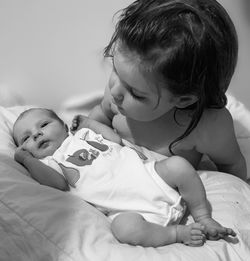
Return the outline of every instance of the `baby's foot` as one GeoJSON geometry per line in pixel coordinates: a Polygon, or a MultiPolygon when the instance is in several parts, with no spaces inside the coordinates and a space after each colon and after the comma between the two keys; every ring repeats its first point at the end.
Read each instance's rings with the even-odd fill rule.
{"type": "Polygon", "coordinates": [[[177,228],[177,242],[187,244],[185,245],[194,246],[201,246],[203,245],[205,241],[204,226],[198,223],[193,223],[191,224],[186,226],[184,225],[178,225],[177,228]]]}
{"type": "Polygon", "coordinates": [[[205,227],[205,231],[206,235],[209,240],[218,240],[227,236],[236,236],[236,233],[230,228],[228,228],[221,226],[218,222],[211,218],[206,218],[199,221],[199,223],[205,227]]]}

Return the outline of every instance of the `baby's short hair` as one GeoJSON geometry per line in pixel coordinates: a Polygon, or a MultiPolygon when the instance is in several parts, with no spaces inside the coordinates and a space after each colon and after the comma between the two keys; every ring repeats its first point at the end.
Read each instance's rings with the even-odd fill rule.
{"type": "Polygon", "coordinates": [[[31,108],[24,111],[19,115],[14,124],[15,126],[15,123],[21,119],[27,114],[31,112],[36,110],[40,110],[45,111],[49,113],[51,117],[57,120],[63,125],[65,124],[63,120],[51,109],[46,108],[34,107],[36,108],[31,108]]]}

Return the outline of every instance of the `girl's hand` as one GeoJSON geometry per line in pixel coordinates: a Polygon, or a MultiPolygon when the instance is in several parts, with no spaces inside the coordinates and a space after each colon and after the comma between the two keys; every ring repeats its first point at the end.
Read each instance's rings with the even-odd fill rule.
{"type": "Polygon", "coordinates": [[[22,147],[18,147],[16,151],[15,152],[14,159],[18,162],[22,164],[24,164],[25,159],[31,157],[33,158],[33,155],[22,147]]]}

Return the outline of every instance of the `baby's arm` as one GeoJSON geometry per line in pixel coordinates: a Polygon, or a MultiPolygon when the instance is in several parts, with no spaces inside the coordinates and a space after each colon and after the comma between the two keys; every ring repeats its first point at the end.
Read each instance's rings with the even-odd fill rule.
{"type": "Polygon", "coordinates": [[[71,130],[73,133],[77,130],[81,129],[82,128],[88,128],[94,131],[95,133],[100,134],[106,139],[112,141],[116,143],[121,144],[121,139],[119,135],[110,127],[106,125],[95,120],[94,120],[82,115],[78,115],[76,116],[75,116],[72,122],[71,130]]]}
{"type": "Polygon", "coordinates": [[[46,165],[39,160],[35,158],[27,151],[20,147],[16,149],[15,156],[15,160],[23,165],[29,172],[32,178],[33,178],[41,184],[44,185],[56,188],[57,189],[64,191],[68,191],[69,189],[68,183],[66,181],[62,175],[52,168],[46,165]]]}

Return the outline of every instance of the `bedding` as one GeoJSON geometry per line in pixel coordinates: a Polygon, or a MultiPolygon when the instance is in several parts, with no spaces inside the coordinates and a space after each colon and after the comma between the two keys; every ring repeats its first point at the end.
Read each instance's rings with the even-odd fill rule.
{"type": "MultiPolygon", "coordinates": [[[[250,260],[250,185],[231,175],[214,171],[198,171],[205,186],[214,218],[226,226],[231,227],[237,232],[237,239],[229,238],[217,241],[208,241],[201,247],[189,247],[182,244],[177,244],[156,248],[146,248],[121,244],[114,238],[110,230],[110,224],[106,217],[92,206],[77,197],[61,191],[41,185],[29,177],[28,172],[19,164],[15,162],[13,158],[15,147],[11,134],[13,123],[18,115],[30,106],[17,106],[8,108],[0,107],[0,237],[0,261],[49,261],[112,260],[118,261],[127,260],[141,260],[146,261],[157,260],[180,261],[245,261],[250,260]]],[[[246,107],[232,96],[228,95],[229,100],[228,107],[234,119],[236,132],[242,151],[246,157],[248,166],[250,161],[250,114],[246,107]]],[[[101,97],[100,92],[75,99],[69,100],[63,104],[59,113],[68,123],[74,114],[81,112],[86,113],[101,97]]],[[[187,216],[185,222],[189,223],[193,222],[191,216],[187,216]]]]}

